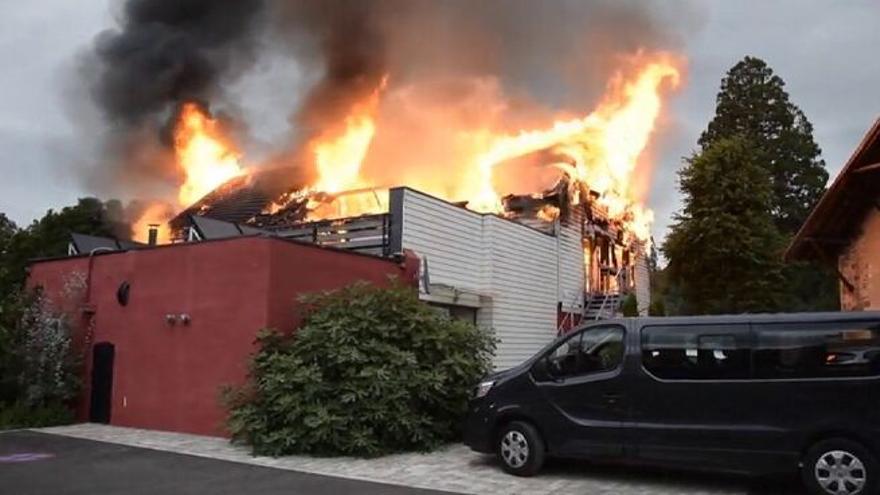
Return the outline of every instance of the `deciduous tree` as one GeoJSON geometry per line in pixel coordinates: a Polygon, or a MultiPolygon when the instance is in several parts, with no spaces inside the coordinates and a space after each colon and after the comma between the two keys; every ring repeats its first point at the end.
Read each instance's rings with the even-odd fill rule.
{"type": "Polygon", "coordinates": [[[772,185],[767,172],[760,162],[762,154],[745,137],[718,139],[687,160],[685,166],[680,172],[680,189],[683,194],[683,210],[677,214],[663,248],[669,262],[668,268],[670,280],[681,292],[684,300],[684,312],[694,314],[711,314],[771,311],[780,309],[784,301],[781,253],[783,239],[774,225],[771,205],[773,201],[772,185]]]}
{"type": "Polygon", "coordinates": [[[130,235],[130,229],[123,219],[121,202],[112,200],[105,203],[95,198],[81,198],[76,205],[65,207],[58,211],[50,210],[41,218],[26,228],[18,229],[4,227],[3,216],[0,220],[0,249],[3,255],[0,259],[0,296],[19,290],[24,282],[26,275],[25,269],[28,261],[36,258],[66,255],[71,232],[93,235],[124,238],[130,235]],[[11,232],[4,243],[4,232],[11,232]]]}

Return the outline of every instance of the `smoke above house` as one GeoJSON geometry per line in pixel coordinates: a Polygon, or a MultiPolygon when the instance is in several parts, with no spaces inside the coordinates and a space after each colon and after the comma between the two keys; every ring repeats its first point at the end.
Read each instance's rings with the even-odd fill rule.
{"type": "MultiPolygon", "coordinates": [[[[172,193],[160,200],[187,207],[179,191],[186,186],[191,192],[186,201],[210,191],[232,175],[263,166],[299,167],[303,189],[334,193],[349,189],[410,185],[450,199],[467,200],[487,211],[497,207],[495,189],[521,193],[551,185],[561,168],[579,166],[570,149],[590,144],[559,131],[540,142],[548,148],[564,144],[568,151],[557,149],[552,167],[532,167],[527,160],[512,160],[509,174],[490,172],[496,164],[476,164],[505,137],[590,115],[597,106],[621,107],[627,92],[653,63],[675,68],[675,82],[684,63],[674,55],[688,30],[682,19],[695,12],[687,2],[661,8],[633,1],[534,1],[325,0],[321,1],[243,0],[128,0],[120,8],[118,26],[98,35],[83,64],[92,99],[104,118],[103,155],[87,172],[113,194],[139,198],[146,183],[166,184],[172,193]],[[287,54],[315,84],[289,89],[303,94],[295,108],[280,109],[289,115],[290,131],[285,139],[272,143],[270,158],[254,164],[241,154],[242,142],[251,140],[238,98],[229,88],[256,69],[262,58],[278,52],[287,54]],[[196,110],[209,131],[198,135],[198,145],[181,141],[184,109],[196,110]],[[183,147],[203,162],[239,163],[220,174],[203,173],[194,186],[194,165],[181,159],[183,147]]],[[[653,86],[660,87],[671,73],[656,69],[653,86]]],[[[518,157],[515,151],[495,153],[506,162],[518,157]]],[[[348,210],[331,213],[356,213],[364,208],[350,205],[348,210]]],[[[582,121],[581,133],[597,124],[582,121]]],[[[529,153],[542,149],[514,148],[529,153]]]]}

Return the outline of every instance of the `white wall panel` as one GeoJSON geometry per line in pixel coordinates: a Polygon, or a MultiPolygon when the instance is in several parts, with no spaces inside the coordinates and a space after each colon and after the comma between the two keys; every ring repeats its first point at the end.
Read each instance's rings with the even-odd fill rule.
{"type": "Polygon", "coordinates": [[[478,292],[491,298],[491,302],[478,311],[477,324],[493,328],[499,341],[495,361],[497,369],[513,366],[529,357],[555,337],[557,325],[557,303],[561,301],[566,308],[580,309],[577,295],[583,288],[583,258],[580,240],[580,223],[578,219],[559,229],[558,235],[550,235],[520,224],[491,215],[482,215],[407,188],[403,196],[402,247],[428,259],[430,281],[478,292]]]}

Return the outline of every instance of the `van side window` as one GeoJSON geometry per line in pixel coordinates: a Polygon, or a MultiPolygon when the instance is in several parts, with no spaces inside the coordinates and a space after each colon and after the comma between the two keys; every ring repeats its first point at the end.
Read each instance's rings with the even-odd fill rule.
{"type": "Polygon", "coordinates": [[[594,327],[578,333],[562,343],[548,356],[548,370],[553,376],[558,378],[583,375],[605,371],[612,371],[622,363],[624,354],[624,333],[622,328],[618,326],[594,327]]]}
{"type": "Polygon", "coordinates": [[[650,326],[642,329],[642,359],[645,369],[658,378],[669,379],[749,379],[750,369],[750,351],[748,347],[748,325],[696,325],[694,326],[650,326]]]}
{"type": "Polygon", "coordinates": [[[841,323],[790,323],[754,325],[757,341],[754,362],[755,378],[811,378],[867,376],[880,375],[880,322],[845,322],[841,323]]]}

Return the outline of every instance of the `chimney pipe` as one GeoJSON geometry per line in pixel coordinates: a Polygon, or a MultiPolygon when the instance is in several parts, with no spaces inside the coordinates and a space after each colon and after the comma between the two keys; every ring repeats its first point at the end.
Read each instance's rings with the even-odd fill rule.
{"type": "Polygon", "coordinates": [[[157,245],[158,235],[159,224],[149,224],[148,227],[149,228],[148,233],[148,245],[153,246],[157,245]]]}

